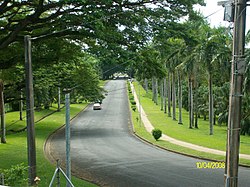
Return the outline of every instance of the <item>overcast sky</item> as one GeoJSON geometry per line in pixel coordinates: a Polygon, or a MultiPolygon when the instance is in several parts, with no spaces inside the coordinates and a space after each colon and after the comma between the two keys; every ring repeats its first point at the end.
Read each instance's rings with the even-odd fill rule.
{"type": "MultiPolygon", "coordinates": [[[[217,3],[218,1],[222,1],[220,0],[205,0],[206,6],[207,7],[197,7],[197,9],[198,9],[202,12],[205,17],[209,17],[207,19],[211,25],[212,26],[220,26],[218,25],[227,26],[225,27],[229,26],[229,23],[227,21],[223,21],[224,13],[224,9],[222,6],[218,6],[217,3]]],[[[246,31],[250,29],[250,24],[247,23],[250,21],[250,7],[248,7],[247,10],[246,31]]]]}

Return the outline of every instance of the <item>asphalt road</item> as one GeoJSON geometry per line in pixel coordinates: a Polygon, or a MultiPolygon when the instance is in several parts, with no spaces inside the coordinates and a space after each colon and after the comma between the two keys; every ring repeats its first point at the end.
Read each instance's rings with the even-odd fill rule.
{"type": "MultiPolygon", "coordinates": [[[[71,131],[71,155],[72,169],[74,174],[92,181],[101,186],[128,187],[194,187],[198,186],[203,187],[209,187],[224,186],[223,180],[224,176],[224,169],[197,169],[196,162],[209,162],[180,155],[160,149],[141,141],[132,134],[131,128],[130,117],[126,92],[126,82],[123,80],[114,80],[107,83],[105,88],[109,93],[103,101],[102,110],[93,110],[91,105],[72,122],[71,131]]],[[[65,144],[64,131],[63,129],[50,138],[50,150],[54,158],[59,158],[65,161],[65,144]]],[[[250,169],[240,167],[239,176],[239,187],[248,187],[250,183],[250,169]]]]}

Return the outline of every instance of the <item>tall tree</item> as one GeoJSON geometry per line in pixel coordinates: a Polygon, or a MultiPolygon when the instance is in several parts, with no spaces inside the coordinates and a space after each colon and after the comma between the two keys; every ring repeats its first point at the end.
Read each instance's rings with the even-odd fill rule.
{"type": "Polygon", "coordinates": [[[201,43],[201,48],[200,52],[203,60],[205,62],[205,66],[208,74],[208,78],[209,98],[209,113],[210,135],[213,135],[214,114],[214,106],[213,89],[212,87],[213,83],[212,78],[214,70],[213,68],[216,61],[218,61],[219,57],[221,57],[221,53],[225,54],[225,50],[222,50],[226,47],[226,38],[224,32],[220,29],[222,28],[216,29],[209,29],[209,27],[205,26],[204,27],[205,35],[208,38],[204,38],[201,43]]]}
{"type": "Polygon", "coordinates": [[[178,73],[178,105],[179,111],[178,124],[183,124],[182,119],[182,87],[181,74],[179,70],[178,73]]]}

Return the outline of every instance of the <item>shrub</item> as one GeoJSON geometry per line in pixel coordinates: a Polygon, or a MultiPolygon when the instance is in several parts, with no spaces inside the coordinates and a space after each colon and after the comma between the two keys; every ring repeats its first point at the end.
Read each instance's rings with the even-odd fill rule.
{"type": "Polygon", "coordinates": [[[156,141],[162,136],[162,131],[159,129],[153,129],[152,132],[152,134],[156,141]]]}
{"type": "Polygon", "coordinates": [[[129,100],[134,100],[134,96],[132,94],[129,98],[129,100]]]}
{"type": "Polygon", "coordinates": [[[129,102],[133,105],[136,105],[136,102],[133,100],[132,100],[129,102]]]}
{"type": "Polygon", "coordinates": [[[132,105],[131,108],[135,113],[136,110],[136,106],[132,105]]]}
{"type": "Polygon", "coordinates": [[[27,175],[28,167],[21,163],[22,164],[15,165],[10,168],[11,169],[6,169],[0,172],[1,173],[3,173],[4,177],[4,184],[10,186],[16,186],[18,184],[20,186],[27,186],[28,178],[27,180],[27,175]]]}

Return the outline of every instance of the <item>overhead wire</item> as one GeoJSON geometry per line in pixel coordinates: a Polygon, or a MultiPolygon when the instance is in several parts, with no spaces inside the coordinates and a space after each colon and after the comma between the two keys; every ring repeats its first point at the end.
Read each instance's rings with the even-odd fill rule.
{"type": "Polygon", "coordinates": [[[222,10],[224,9],[222,8],[218,9],[217,11],[215,11],[212,13],[204,17],[206,18],[204,19],[208,18],[213,15],[216,14],[222,10]]]}

